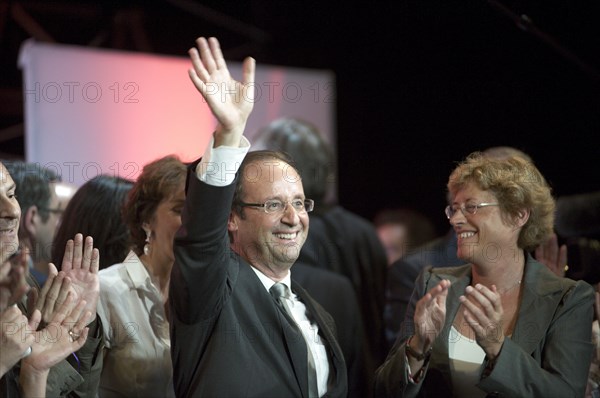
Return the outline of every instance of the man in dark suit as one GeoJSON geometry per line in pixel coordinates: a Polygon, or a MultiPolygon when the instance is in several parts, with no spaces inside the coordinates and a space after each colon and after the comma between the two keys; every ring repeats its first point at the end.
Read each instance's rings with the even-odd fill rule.
{"type": "Polygon", "coordinates": [[[308,121],[291,117],[282,117],[273,121],[259,130],[254,146],[263,149],[283,151],[292,157],[301,175],[305,194],[316,202],[315,211],[309,214],[311,231],[298,257],[298,261],[307,265],[333,271],[347,277],[353,285],[364,324],[369,326],[364,328],[365,342],[364,346],[367,371],[370,374],[374,373],[375,367],[383,361],[388,350],[385,346],[383,315],[385,301],[384,294],[387,269],[387,256],[374,225],[368,220],[350,211],[339,204],[334,198],[336,175],[334,151],[317,127],[308,121]]]}
{"type": "Polygon", "coordinates": [[[312,210],[313,202],[305,198],[299,174],[283,154],[269,151],[248,152],[249,144],[242,134],[253,105],[248,93],[254,85],[254,60],[248,57],[243,64],[243,83],[231,79],[217,40],[198,38],[198,49],[190,49],[193,67],[188,74],[218,120],[215,133],[201,161],[192,167],[188,177],[186,202],[182,216],[183,224],[174,243],[175,258],[169,293],[171,324],[171,345],[176,395],[182,397],[345,397],[347,393],[347,378],[344,358],[336,339],[335,323],[331,317],[289,274],[308,233],[308,212],[312,210]],[[281,297],[269,292],[279,290],[281,297]]]}

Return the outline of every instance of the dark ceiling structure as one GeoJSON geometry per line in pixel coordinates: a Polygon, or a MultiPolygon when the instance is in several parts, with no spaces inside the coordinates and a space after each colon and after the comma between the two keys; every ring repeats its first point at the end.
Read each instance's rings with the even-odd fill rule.
{"type": "MultiPolygon", "coordinates": [[[[227,13],[198,2],[187,0],[170,0],[166,1],[123,1],[119,2],[95,1],[5,1],[0,4],[0,44],[1,58],[0,93],[0,142],[2,146],[0,156],[23,156],[23,104],[21,74],[17,67],[17,60],[20,47],[24,39],[33,38],[37,41],[150,53],[184,56],[196,36],[207,30],[231,43],[225,54],[233,60],[249,54],[261,53],[270,36],[268,32],[227,13]]],[[[237,13],[248,11],[248,6],[240,5],[235,8],[237,13]]]]}
{"type": "MultiPolygon", "coordinates": [[[[184,56],[197,36],[217,36],[221,40],[226,58],[236,62],[251,54],[259,63],[332,70],[336,73],[339,186],[342,204],[370,219],[379,208],[406,205],[418,208],[434,217],[442,212],[446,179],[455,162],[471,152],[495,145],[512,145],[530,154],[551,183],[557,195],[600,189],[597,161],[600,150],[596,143],[600,125],[600,1],[547,1],[485,0],[461,2],[459,6],[446,1],[384,1],[352,6],[345,3],[300,1],[252,0],[242,2],[178,0],[118,1],[15,1],[0,2],[0,157],[22,157],[24,133],[21,76],[16,64],[21,42],[31,37],[41,41],[162,54],[184,56]]],[[[440,216],[440,231],[446,226],[440,216]]]]}

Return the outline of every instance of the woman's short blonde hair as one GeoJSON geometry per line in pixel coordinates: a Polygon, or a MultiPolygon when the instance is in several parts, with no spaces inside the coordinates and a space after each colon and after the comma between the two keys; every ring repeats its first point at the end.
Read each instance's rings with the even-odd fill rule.
{"type": "Polygon", "coordinates": [[[555,202],[552,196],[550,187],[544,177],[531,161],[519,156],[513,156],[497,158],[480,152],[474,152],[458,165],[450,175],[447,187],[452,198],[461,189],[469,184],[475,184],[480,190],[489,191],[495,195],[499,204],[504,220],[513,224],[521,212],[525,209],[530,210],[530,215],[528,220],[521,230],[518,240],[518,246],[525,250],[530,251],[549,238],[553,231],[555,208],[555,202]]]}

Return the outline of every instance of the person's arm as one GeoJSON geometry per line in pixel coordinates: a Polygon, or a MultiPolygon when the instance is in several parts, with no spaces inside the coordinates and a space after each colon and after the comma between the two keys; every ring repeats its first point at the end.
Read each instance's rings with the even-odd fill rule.
{"type": "Polygon", "coordinates": [[[411,397],[417,395],[428,368],[430,350],[445,324],[446,308],[446,299],[451,282],[444,279],[428,290],[431,275],[430,268],[425,268],[419,275],[415,283],[415,287],[407,313],[412,316],[412,321],[407,319],[402,325],[399,336],[383,364],[377,370],[375,376],[375,396],[379,397],[396,396],[411,397]]]}
{"type": "Polygon", "coordinates": [[[238,82],[231,78],[217,39],[200,37],[196,40],[198,47],[188,50],[193,67],[188,70],[190,78],[209,106],[217,121],[217,125],[213,136],[200,162],[195,169],[196,175],[200,180],[214,186],[225,186],[231,184],[238,167],[249,148],[249,143],[243,136],[243,132],[254,103],[254,91],[255,60],[249,57],[244,60],[243,67],[243,82],[238,82]]]}
{"type": "MultiPolygon", "coordinates": [[[[543,344],[539,352],[532,354],[524,350],[509,338],[505,339],[501,351],[493,363],[489,363],[478,386],[488,392],[497,391],[506,396],[580,397],[584,395],[593,349],[591,341],[591,329],[594,297],[592,288],[586,282],[580,281],[563,293],[560,303],[539,344],[543,344]]],[[[543,325],[522,325],[523,331],[535,330],[543,325]]]]}
{"type": "MultiPolygon", "coordinates": [[[[73,294],[69,293],[62,306],[55,313],[53,318],[46,328],[35,332],[35,340],[29,355],[22,359],[19,377],[19,383],[23,397],[40,397],[46,395],[46,385],[50,368],[58,363],[75,351],[81,348],[87,339],[88,331],[86,324],[91,315],[89,311],[85,311],[86,304],[85,300],[76,300],[73,294]]],[[[34,310],[30,323],[37,324],[41,318],[40,310],[34,310]]]]}
{"type": "Polygon", "coordinates": [[[192,67],[189,71],[189,76],[217,119],[217,126],[212,140],[201,161],[188,177],[186,200],[182,215],[182,227],[176,236],[174,248],[176,260],[171,275],[169,302],[173,315],[186,323],[193,323],[214,313],[215,307],[222,301],[227,278],[234,278],[233,271],[225,268],[231,258],[227,233],[227,225],[234,186],[233,182],[238,168],[249,148],[249,143],[242,135],[253,105],[255,61],[247,57],[243,64],[243,82],[238,82],[231,77],[216,38],[198,38],[197,47],[189,50],[192,67]]]}
{"type": "Polygon", "coordinates": [[[99,297],[99,268],[100,254],[98,249],[93,247],[93,238],[88,236],[84,239],[82,234],[78,234],[66,243],[65,252],[62,263],[61,270],[72,282],[72,289],[77,293],[79,298],[88,303],[84,311],[91,314],[88,319],[88,336],[84,343],[78,351],[68,357],[69,363],[83,378],[83,382],[75,387],[67,396],[94,398],[97,394],[102,368],[103,360],[102,351],[104,344],[101,321],[97,313],[99,297]]]}
{"type": "Polygon", "coordinates": [[[27,279],[29,275],[28,270],[28,249],[26,248],[8,255],[7,250],[0,250],[2,259],[0,265],[0,377],[8,373],[17,362],[28,353],[34,339],[33,335],[27,332],[27,327],[31,328],[25,315],[26,309],[18,306],[25,300],[26,292],[35,295],[35,289],[31,289],[27,279]]]}
{"type": "Polygon", "coordinates": [[[87,338],[83,346],[75,353],[67,358],[70,364],[83,378],[83,382],[75,387],[67,396],[69,397],[94,398],[97,396],[102,370],[103,364],[104,339],[103,328],[100,316],[96,315],[95,320],[88,325],[89,330],[87,338]]]}
{"type": "Polygon", "coordinates": [[[29,322],[25,316],[17,306],[12,306],[0,314],[0,378],[6,373],[22,358],[28,353],[28,350],[34,342],[34,336],[30,333],[25,332],[29,322]]]}
{"type": "Polygon", "coordinates": [[[85,339],[79,351],[68,356],[66,361],[61,361],[49,369],[49,374],[45,376],[47,389],[46,394],[51,395],[68,391],[67,396],[82,397],[96,397],[102,365],[102,358],[100,352],[103,345],[103,341],[100,321],[96,314],[99,291],[99,280],[98,276],[99,260],[98,250],[93,248],[93,240],[90,236],[84,240],[82,234],[78,234],[66,243],[65,250],[60,273],[51,262],[49,268],[48,279],[35,298],[28,303],[31,308],[29,314],[35,309],[41,312],[42,318],[41,328],[46,326],[56,315],[57,311],[63,306],[70,292],[76,301],[86,301],[86,308],[80,313],[89,315],[88,319],[90,332],[89,338],[85,339]]]}

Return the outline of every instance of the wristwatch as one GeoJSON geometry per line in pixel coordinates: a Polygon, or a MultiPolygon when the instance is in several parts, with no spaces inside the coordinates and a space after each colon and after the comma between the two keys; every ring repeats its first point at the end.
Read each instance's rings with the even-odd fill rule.
{"type": "Polygon", "coordinates": [[[412,357],[416,360],[418,361],[422,361],[426,359],[431,355],[432,347],[431,345],[428,350],[422,353],[417,352],[410,346],[410,342],[413,336],[411,336],[407,341],[405,347],[406,350],[406,354],[412,357]]]}

